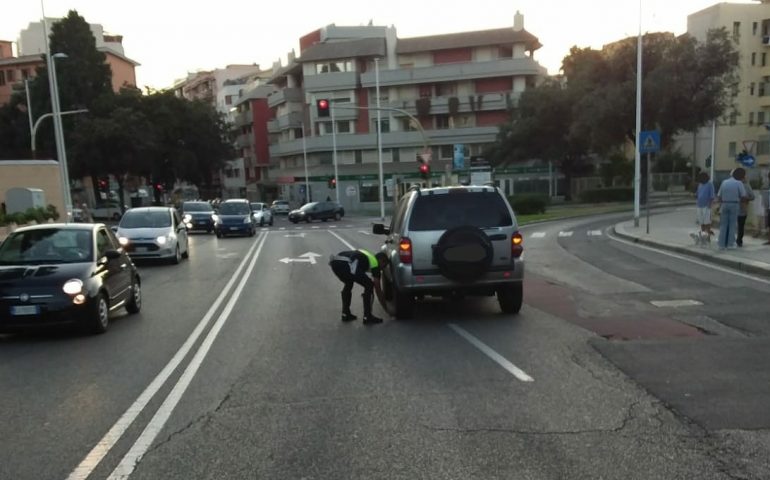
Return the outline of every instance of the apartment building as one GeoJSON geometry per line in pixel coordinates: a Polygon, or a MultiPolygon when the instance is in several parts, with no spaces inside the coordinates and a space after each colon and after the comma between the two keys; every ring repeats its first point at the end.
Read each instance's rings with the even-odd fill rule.
{"type": "MultiPolygon", "coordinates": [[[[61,19],[52,18],[47,19],[48,31],[44,32],[43,22],[31,22],[26,29],[21,31],[17,43],[18,56],[13,55],[13,42],[5,40],[0,40],[0,105],[8,103],[13,93],[24,89],[24,81],[36,75],[37,68],[43,66],[45,62],[42,57],[45,51],[45,41],[50,33],[51,25],[61,19]]],[[[110,65],[112,73],[112,87],[115,92],[126,86],[136,87],[137,83],[135,70],[140,64],[126,56],[122,44],[122,36],[105,33],[103,27],[98,24],[89,24],[95,39],[97,49],[105,54],[105,62],[110,65]]]]}
{"type": "Polygon", "coordinates": [[[389,202],[397,192],[396,184],[406,185],[419,179],[417,157],[430,151],[432,173],[436,182],[451,175],[454,153],[458,148],[466,159],[479,155],[496,139],[499,124],[507,120],[509,108],[514,107],[520,94],[546,76],[546,71],[534,58],[534,53],[541,45],[536,37],[524,29],[524,16],[517,12],[511,27],[497,29],[410,38],[398,38],[395,27],[371,26],[351,27],[327,26],[300,38],[300,57],[290,56],[287,66],[277,64],[271,83],[278,90],[266,98],[275,118],[268,123],[271,163],[266,182],[278,185],[280,196],[300,204],[305,198],[306,169],[312,199],[338,198],[347,210],[366,210],[378,206],[379,193],[376,91],[379,84],[380,124],[383,168],[386,180],[385,199],[389,202]],[[320,118],[315,106],[318,99],[329,99],[334,118],[320,118]],[[328,179],[334,175],[335,156],[339,181],[336,189],[329,188],[328,179]]]}
{"type": "MultiPolygon", "coordinates": [[[[688,16],[688,33],[701,41],[705,40],[708,29],[725,27],[731,34],[740,55],[739,74],[740,78],[738,87],[733,91],[735,108],[727,117],[717,121],[715,128],[715,176],[720,177],[728,176],[730,170],[740,165],[736,161],[737,154],[746,149],[756,157],[758,169],[766,169],[770,164],[770,82],[770,0],[764,0],[753,4],[719,3],[688,16]]],[[[711,153],[712,127],[707,125],[694,136],[690,134],[683,135],[677,142],[682,152],[693,157],[697,166],[707,170],[706,159],[711,153]]],[[[760,173],[749,171],[752,178],[759,177],[760,173]]]]}

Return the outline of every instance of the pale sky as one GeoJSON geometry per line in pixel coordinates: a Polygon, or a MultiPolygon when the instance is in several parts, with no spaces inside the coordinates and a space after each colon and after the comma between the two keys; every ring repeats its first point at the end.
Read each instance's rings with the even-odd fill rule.
{"type": "MultiPolygon", "coordinates": [[[[138,85],[167,88],[189,71],[218,68],[231,64],[257,64],[268,69],[276,59],[284,58],[293,47],[299,55],[299,38],[309,32],[332,23],[341,26],[366,25],[371,19],[375,25],[395,25],[399,38],[509,27],[517,10],[524,14],[524,28],[539,38],[543,47],[535,53],[535,58],[553,74],[558,72],[563,58],[572,46],[600,48],[604,44],[637,34],[640,20],[640,0],[596,0],[581,2],[570,0],[478,0],[458,2],[445,0],[388,0],[370,1],[333,0],[319,1],[295,0],[270,2],[235,0],[135,0],[129,3],[110,0],[44,0],[46,17],[61,17],[73,8],[89,22],[103,25],[105,32],[122,35],[125,55],[141,63],[137,70],[138,85]]],[[[687,15],[717,3],[713,0],[642,0],[642,31],[670,31],[678,34],[686,31],[687,15]]],[[[41,1],[23,0],[6,6],[0,16],[0,39],[16,41],[20,31],[41,18],[41,1]]]]}

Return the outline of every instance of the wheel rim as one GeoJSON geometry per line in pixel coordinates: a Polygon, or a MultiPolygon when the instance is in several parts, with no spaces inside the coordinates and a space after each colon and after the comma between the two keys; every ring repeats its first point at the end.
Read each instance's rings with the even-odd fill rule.
{"type": "Polygon", "coordinates": [[[99,323],[102,328],[106,328],[108,324],[109,320],[109,312],[106,300],[103,296],[100,296],[98,306],[98,319],[99,323]]]}
{"type": "Polygon", "coordinates": [[[141,308],[141,300],[142,302],[141,293],[141,288],[139,284],[135,282],[133,286],[133,301],[134,305],[137,309],[141,308]]]}

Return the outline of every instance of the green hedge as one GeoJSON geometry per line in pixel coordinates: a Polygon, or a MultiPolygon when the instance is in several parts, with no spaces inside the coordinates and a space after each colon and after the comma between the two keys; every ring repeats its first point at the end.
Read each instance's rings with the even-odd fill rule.
{"type": "Polygon", "coordinates": [[[11,214],[4,214],[0,212],[0,226],[8,225],[13,223],[19,225],[30,223],[33,221],[39,223],[45,223],[50,219],[55,220],[59,220],[59,214],[55,206],[49,205],[45,207],[30,208],[24,212],[18,212],[11,214]]]}
{"type": "Polygon", "coordinates": [[[580,197],[582,202],[589,203],[618,202],[623,201],[632,201],[634,198],[634,191],[633,187],[615,187],[611,188],[605,188],[582,191],[580,197]]]}
{"type": "Polygon", "coordinates": [[[509,201],[516,215],[525,215],[545,213],[546,209],[549,204],[550,199],[547,195],[537,194],[522,194],[509,197],[509,201]]]}

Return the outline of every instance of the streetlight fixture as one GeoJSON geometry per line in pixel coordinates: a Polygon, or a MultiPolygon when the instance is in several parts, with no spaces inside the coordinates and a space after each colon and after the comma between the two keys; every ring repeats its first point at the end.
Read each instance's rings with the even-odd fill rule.
{"type": "Polygon", "coordinates": [[[43,31],[45,38],[45,52],[51,98],[54,127],[57,155],[60,171],[60,178],[65,211],[65,224],[70,221],[72,214],[72,204],[70,191],[65,142],[63,132],[57,79],[56,74],[54,58],[66,58],[66,54],[62,53],[58,53],[52,56],[50,52],[47,21],[45,16],[43,0],[41,0],[43,31]]]}

